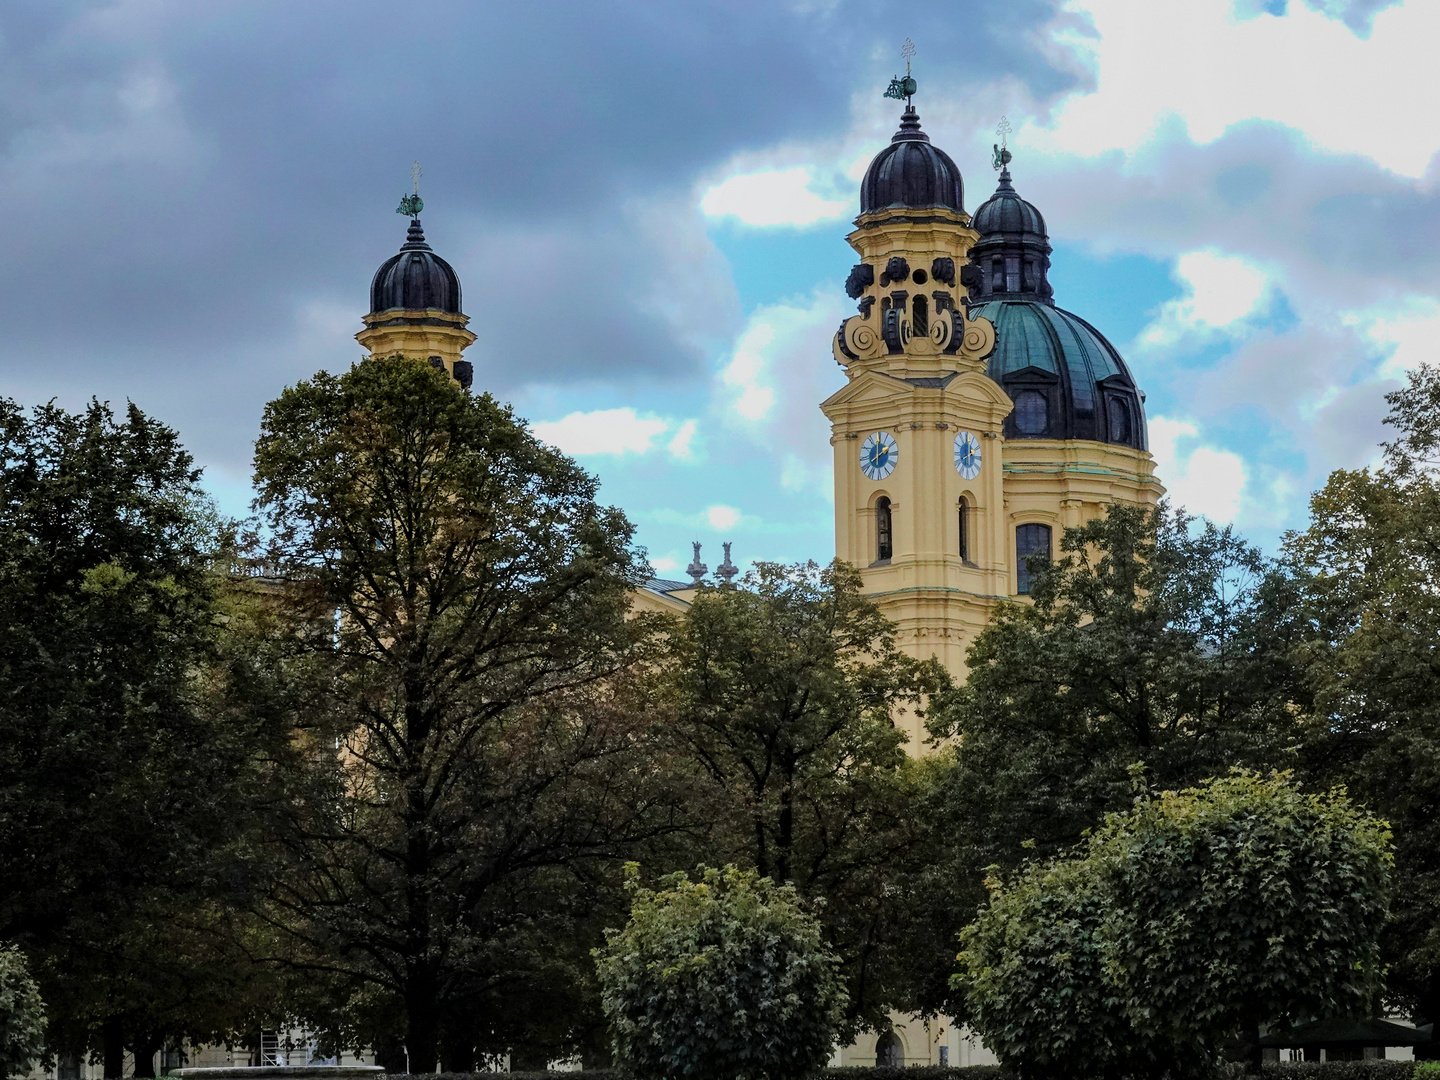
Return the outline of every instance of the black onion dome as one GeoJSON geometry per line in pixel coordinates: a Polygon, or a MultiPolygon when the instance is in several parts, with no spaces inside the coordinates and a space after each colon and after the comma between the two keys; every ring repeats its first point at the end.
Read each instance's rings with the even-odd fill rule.
{"type": "Polygon", "coordinates": [[[436,309],[451,314],[461,314],[461,291],[457,275],[448,262],[436,255],[425,240],[418,218],[412,220],[407,233],[407,239],[400,252],[381,265],[372,280],[371,293],[371,312],[436,309]]]}
{"type": "Polygon", "coordinates": [[[893,208],[917,209],[942,208],[963,212],[963,182],[960,170],[945,152],[931,145],[929,137],[921,130],[918,114],[913,107],[906,107],[900,128],[892,138],[890,145],[880,151],[870,163],[861,185],[861,212],[866,213],[893,208]]]}
{"type": "Polygon", "coordinates": [[[1014,188],[1007,168],[1002,172],[996,192],[975,211],[972,221],[972,227],[983,236],[999,233],[1030,234],[1045,242],[1048,235],[1044,218],[1034,205],[1020,197],[1014,188]]]}
{"type": "Polygon", "coordinates": [[[965,277],[971,302],[1010,298],[1052,303],[1053,290],[1048,281],[1051,249],[1044,219],[1036,207],[1019,196],[1012,183],[1008,165],[1012,159],[1009,150],[1003,150],[1000,155],[1003,166],[996,192],[976,209],[971,225],[981,236],[968,255],[975,270],[965,277]]]}

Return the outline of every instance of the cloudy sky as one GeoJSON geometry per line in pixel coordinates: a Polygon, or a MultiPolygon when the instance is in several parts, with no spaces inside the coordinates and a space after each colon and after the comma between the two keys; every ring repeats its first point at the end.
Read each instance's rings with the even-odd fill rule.
{"type": "Polygon", "coordinates": [[[1148,396],[1149,429],[1163,479],[1179,503],[1239,528],[1272,550],[1282,530],[1304,523],[1307,495],[1331,469],[1366,464],[1382,436],[1383,395],[1410,366],[1432,360],[1440,328],[1439,5],[1430,0],[957,0],[933,6],[816,0],[701,3],[180,0],[7,0],[0,17],[0,317],[5,325],[0,391],[23,402],[131,399],[180,430],[224,510],[245,512],[251,446],[264,403],[298,378],[353,363],[372,271],[403,242],[405,220],[392,212],[420,159],[427,237],[461,274],[477,379],[602,478],[604,498],[627,509],[659,573],[680,577],[695,538],[713,567],[727,538],[739,560],[825,558],[834,552],[828,429],[815,404],[843,382],[828,340],[849,307],[841,287],[853,257],[844,241],[864,166],[895,129],[898,107],[880,96],[911,36],[923,126],[964,170],[968,209],[994,190],[988,152],[999,117],[1010,117],[1016,187],[1044,212],[1052,232],[1056,302],[1099,326],[1123,352],[1148,396]]]}

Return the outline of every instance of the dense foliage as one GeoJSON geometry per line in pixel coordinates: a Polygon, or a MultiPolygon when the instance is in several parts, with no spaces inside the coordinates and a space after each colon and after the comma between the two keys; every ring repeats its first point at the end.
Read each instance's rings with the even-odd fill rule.
{"type": "Polygon", "coordinates": [[[0,947],[0,1080],[27,1073],[32,1061],[39,1056],[44,1047],[45,1010],[38,986],[30,975],[24,956],[16,947],[0,947]]]}
{"type": "Polygon", "coordinates": [[[233,1029],[246,1002],[240,986],[250,978],[198,923],[213,922],[213,906],[235,900],[245,891],[244,877],[226,857],[252,820],[256,755],[267,734],[255,725],[207,708],[207,673],[215,662],[220,604],[214,567],[223,539],[198,485],[198,473],[173,432],[131,405],[122,418],[98,402],[75,414],[51,404],[27,413],[11,401],[0,401],[0,790],[0,936],[24,945],[49,1006],[51,1048],[73,1054],[103,1050],[106,1075],[119,1076],[124,1047],[134,1049],[143,1076],[154,1049],[167,1037],[213,1037],[233,1029]]]}
{"type": "Polygon", "coordinates": [[[975,1027],[993,1050],[1022,1076],[1108,1077],[1205,1074],[1219,1059],[1223,1045],[1240,1033],[1251,1061],[1259,1065],[1259,1025],[1361,1013],[1377,1005],[1382,970],[1378,943],[1388,900],[1389,831],[1338,794],[1303,794],[1284,776],[1235,773],[1195,788],[1143,797],[1130,812],[1110,815],[1101,829],[1072,854],[1032,865],[1009,884],[993,883],[991,901],[964,935],[958,980],[975,1027]]]}
{"type": "Polygon", "coordinates": [[[662,879],[658,891],[634,886],[630,918],[623,929],[609,933],[605,947],[597,951],[597,963],[617,1064],[642,1080],[798,1080],[821,1066],[831,1053],[847,1001],[836,956],[825,943],[820,924],[792,886],[777,886],[754,871],[731,867],[701,870],[698,882],[681,873],[662,879]]]}
{"type": "Polygon", "coordinates": [[[1386,944],[1392,994],[1428,1021],[1440,1019],[1440,475],[1440,372],[1424,366],[1411,374],[1408,386],[1388,396],[1393,409],[1388,420],[1398,431],[1379,468],[1336,472],[1311,501],[1310,527],[1287,540],[1287,550],[1303,588],[1304,643],[1296,652],[1316,704],[1304,735],[1304,769],[1319,782],[1345,784],[1369,809],[1390,821],[1396,836],[1396,893],[1386,944]]]}
{"type": "Polygon", "coordinates": [[[821,914],[829,941],[843,959],[852,1023],[885,1026],[888,1009],[905,999],[918,968],[905,894],[926,859],[926,821],[912,811],[934,770],[910,758],[892,716],[918,708],[922,693],[944,684],[946,674],[935,662],[919,663],[897,650],[893,626],[862,593],[860,574],[846,564],[785,566],[760,562],[735,588],[704,589],[672,630],[659,692],[673,709],[678,766],[696,774],[695,813],[706,825],[696,852],[697,862],[719,857],[795,887],[803,897],[824,900],[821,914]]]}
{"type": "Polygon", "coordinates": [[[551,1042],[564,1045],[588,965],[587,926],[598,936],[606,880],[637,841],[672,829],[658,766],[646,753],[647,706],[633,694],[627,671],[645,654],[646,620],[627,620],[628,592],[644,574],[624,516],[595,502],[596,480],[540,441],[489,396],[471,396],[426,362],[371,358],[339,376],[321,373],[268,405],[256,451],[257,503],[275,543],[270,557],[282,582],[273,604],[289,652],[269,659],[255,679],[284,675],[255,698],[286,715],[309,749],[298,761],[291,811],[276,837],[289,867],[271,894],[271,912],[302,954],[292,962],[316,973],[326,1024],[396,1063],[402,1042],[412,1067],[469,1068],[478,1054],[516,1051],[546,1023],[562,1026],[551,1042]]]}

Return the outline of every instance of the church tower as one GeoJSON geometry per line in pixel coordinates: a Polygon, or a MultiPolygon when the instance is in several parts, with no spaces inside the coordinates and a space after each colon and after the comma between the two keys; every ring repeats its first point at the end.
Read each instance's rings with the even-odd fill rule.
{"type": "MultiPolygon", "coordinates": [[[[970,218],[963,208],[963,177],[951,158],[932,144],[908,102],[898,132],[870,164],[861,186],[861,213],[847,239],[860,258],[846,285],[860,312],[841,323],[832,352],[848,376],[848,384],[820,405],[833,428],[837,556],[861,568],[867,591],[897,625],[900,647],[918,657],[937,656],[957,678],[965,677],[964,653],[997,604],[1020,600],[1029,592],[1028,556],[1051,557],[1065,528],[1082,524],[1113,502],[1153,505],[1162,494],[1147,447],[1142,397],[1119,353],[1087,322],[1055,306],[1047,276],[1051,251],[1042,215],[1013,188],[1008,150],[996,150],[1000,187],[970,218]]],[[[915,748],[923,735],[918,727],[909,733],[915,748]]]]}
{"type": "Polygon", "coordinates": [[[462,313],[460,283],[451,265],[433,251],[424,236],[419,217],[423,205],[417,193],[405,196],[397,212],[411,216],[406,241],[398,252],[379,267],[371,283],[370,313],[364,317],[365,328],[355,337],[371,356],[404,355],[424,359],[443,369],[468,390],[473,380],[473,364],[461,358],[463,352],[476,338],[467,328],[468,317],[462,313]]]}

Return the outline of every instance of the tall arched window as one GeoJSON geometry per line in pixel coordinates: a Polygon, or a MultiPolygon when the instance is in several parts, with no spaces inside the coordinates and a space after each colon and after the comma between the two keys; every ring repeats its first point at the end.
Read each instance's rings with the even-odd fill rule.
{"type": "Polygon", "coordinates": [[[923,338],[929,335],[928,322],[928,302],[926,297],[918,294],[912,301],[912,328],[914,336],[923,338]]]}
{"type": "Polygon", "coordinates": [[[1023,389],[1014,396],[1014,424],[1017,435],[1033,437],[1045,435],[1049,426],[1048,403],[1045,393],[1035,389],[1023,389]]]}
{"type": "Polygon", "coordinates": [[[876,561],[887,561],[891,559],[893,550],[892,537],[892,523],[891,502],[888,497],[882,496],[876,500],[875,509],[877,552],[876,561]]]}
{"type": "Polygon", "coordinates": [[[1124,399],[1116,397],[1110,397],[1107,403],[1110,440],[1114,442],[1129,444],[1132,440],[1132,431],[1131,414],[1128,403],[1124,399]]]}
{"type": "Polygon", "coordinates": [[[895,1032],[889,1031],[878,1037],[876,1045],[876,1059],[875,1063],[877,1068],[899,1068],[903,1066],[903,1050],[899,1039],[895,1032]]]}
{"type": "Polygon", "coordinates": [[[1032,559],[1047,562],[1051,559],[1051,526],[1040,524],[1024,524],[1016,528],[1017,593],[1021,595],[1030,595],[1034,578],[1029,564],[1032,559]]]}
{"type": "Polygon", "coordinates": [[[958,548],[961,559],[966,562],[970,561],[968,517],[969,510],[968,501],[962,496],[958,503],[958,538],[959,544],[958,548]]]}

